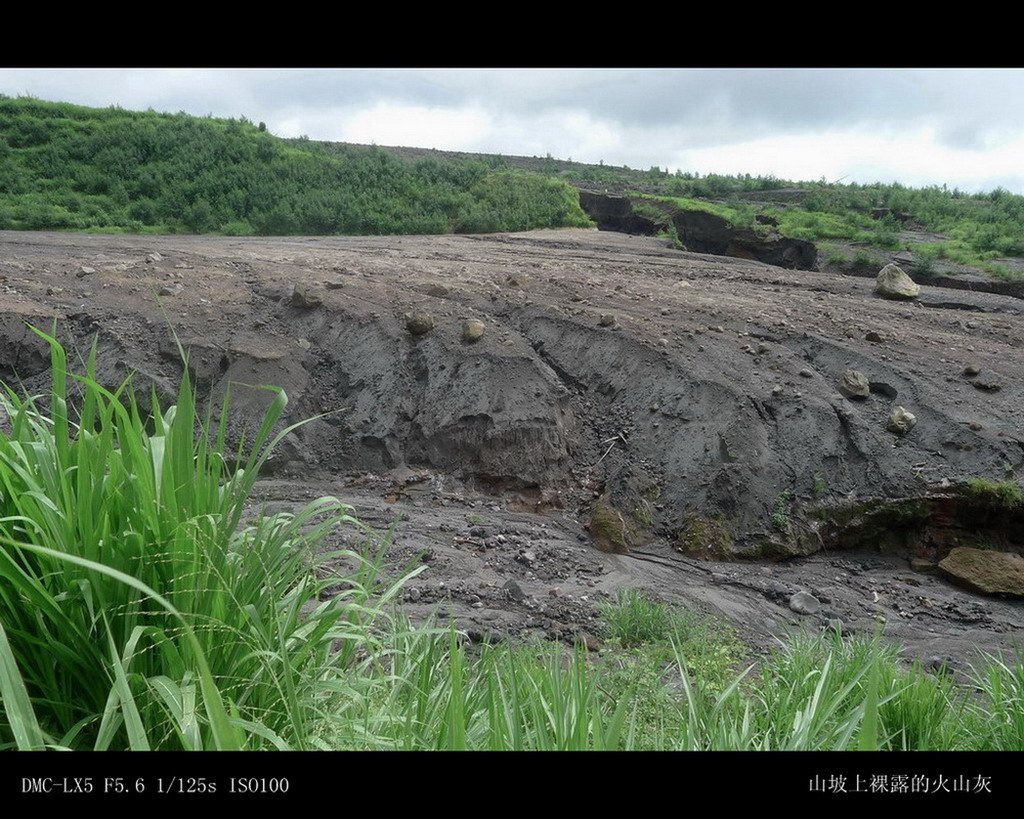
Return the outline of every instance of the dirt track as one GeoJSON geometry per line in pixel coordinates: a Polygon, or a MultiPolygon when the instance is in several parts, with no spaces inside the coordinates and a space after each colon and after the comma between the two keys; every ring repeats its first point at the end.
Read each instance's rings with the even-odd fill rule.
{"type": "Polygon", "coordinates": [[[61,338],[83,350],[98,331],[100,376],[114,383],[135,370],[137,383],[169,396],[181,370],[170,325],[190,350],[190,364],[202,390],[220,396],[230,382],[238,427],[258,416],[268,393],[241,385],[276,384],[288,390],[291,421],[327,413],[289,437],[261,490],[269,503],[280,506],[329,491],[355,504],[357,516],[383,529],[400,513],[393,560],[424,555],[428,568],[404,592],[409,610],[418,615],[439,606],[473,634],[498,636],[530,630],[563,637],[595,629],[595,600],[628,585],[729,616],[755,645],[792,624],[816,628],[840,619],[846,632],[882,629],[916,656],[971,661],[973,648],[1009,648],[1024,618],[1022,601],[979,597],[954,586],[936,572],[912,572],[906,554],[889,542],[770,563],[700,562],[679,552],[712,522],[724,521],[728,537],[712,537],[715,556],[786,554],[805,509],[862,497],[913,498],[966,478],[1012,479],[1024,465],[1020,300],[1003,296],[926,287],[916,303],[892,302],[873,296],[871,281],[675,251],[656,240],[586,230],[483,236],[252,239],[0,233],[0,377],[37,390],[46,384],[46,349],[23,325],[58,326],[61,338]],[[839,395],[835,383],[848,367],[865,372],[872,395],[859,403],[839,395]],[[902,438],[886,431],[886,418],[897,404],[916,414],[919,424],[902,438]],[[822,605],[815,614],[796,614],[787,604],[797,590],[811,591],[822,605]],[[419,337],[408,332],[405,315],[429,312],[434,328],[419,337]],[[486,325],[482,339],[464,342],[462,324],[473,317],[486,325]],[[996,389],[980,389],[963,371],[974,364],[996,389]],[[311,298],[295,304],[296,285],[311,298]],[[592,540],[621,553],[598,552],[592,540]]]}

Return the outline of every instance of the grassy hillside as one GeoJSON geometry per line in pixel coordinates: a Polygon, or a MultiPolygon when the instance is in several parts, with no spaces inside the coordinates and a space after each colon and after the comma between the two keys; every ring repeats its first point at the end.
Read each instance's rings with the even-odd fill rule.
{"type": "Polygon", "coordinates": [[[589,224],[571,187],[561,181],[506,168],[501,161],[454,161],[429,157],[409,162],[375,147],[335,145],[278,138],[251,122],[72,105],[0,96],[0,229],[26,229],[291,235],[434,233],[500,231],[589,224]]]}

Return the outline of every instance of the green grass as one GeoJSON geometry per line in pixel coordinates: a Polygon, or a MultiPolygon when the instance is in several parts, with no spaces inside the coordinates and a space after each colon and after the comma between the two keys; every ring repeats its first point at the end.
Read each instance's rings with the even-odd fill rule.
{"type": "Polygon", "coordinates": [[[98,749],[214,749],[306,747],[320,679],[336,676],[369,639],[363,624],[377,612],[368,606],[374,569],[367,556],[358,556],[368,570],[349,579],[351,592],[328,603],[319,603],[313,551],[333,527],[358,525],[345,505],[322,497],[297,514],[266,515],[243,525],[243,510],[262,464],[283,433],[271,434],[287,400],[279,389],[248,449],[228,453],[222,426],[214,433],[210,419],[197,417],[195,397],[186,374],[175,406],[144,415],[128,381],[112,392],[96,382],[92,358],[83,377],[70,374],[64,350],[53,337],[38,333],[50,343],[53,385],[48,396],[20,396],[9,388],[2,398],[12,431],[0,437],[0,688],[4,703],[0,747],[98,749]]]}
{"type": "MultiPolygon", "coordinates": [[[[724,218],[736,227],[752,227],[754,223],[754,209],[748,206],[740,205],[722,205],[702,200],[668,196],[658,196],[640,193],[634,193],[630,195],[642,199],[649,199],[668,203],[680,209],[704,211],[724,218]]],[[[657,211],[660,216],[664,217],[664,213],[657,211]]],[[[653,212],[656,208],[651,207],[649,212],[653,212]]]]}
{"type": "Polygon", "coordinates": [[[974,499],[999,508],[1012,509],[1024,506],[1024,493],[1019,484],[1011,480],[996,482],[981,478],[975,478],[966,480],[966,491],[968,496],[974,499]]]}
{"type": "Polygon", "coordinates": [[[982,265],[993,277],[1001,281],[1014,282],[1024,281],[1024,271],[1017,270],[1004,265],[993,262],[987,262],[982,265]]]}

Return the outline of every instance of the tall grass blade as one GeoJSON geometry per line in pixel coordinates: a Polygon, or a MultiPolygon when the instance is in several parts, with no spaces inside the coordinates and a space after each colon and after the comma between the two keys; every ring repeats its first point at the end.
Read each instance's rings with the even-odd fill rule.
{"type": "Polygon", "coordinates": [[[6,716],[19,750],[42,750],[45,746],[44,734],[41,730],[2,623],[0,623],[0,697],[3,703],[6,716]]]}

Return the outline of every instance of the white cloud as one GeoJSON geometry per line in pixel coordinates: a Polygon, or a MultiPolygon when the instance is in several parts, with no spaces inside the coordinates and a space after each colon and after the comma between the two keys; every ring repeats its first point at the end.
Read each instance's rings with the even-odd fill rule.
{"type": "Polygon", "coordinates": [[[359,111],[349,116],[342,116],[343,121],[338,123],[337,141],[386,145],[471,151],[491,129],[491,115],[477,109],[446,109],[404,105],[378,104],[371,108],[359,111]]]}
{"type": "Polygon", "coordinates": [[[786,179],[806,181],[820,179],[862,183],[898,181],[911,186],[947,185],[967,190],[979,190],[1007,184],[1014,178],[1019,157],[1024,155],[1024,137],[1019,134],[1003,134],[998,145],[989,150],[956,149],[939,142],[933,128],[893,133],[874,133],[855,130],[763,138],[739,145],[682,152],[676,160],[680,166],[696,172],[770,174],[786,179]]]}

